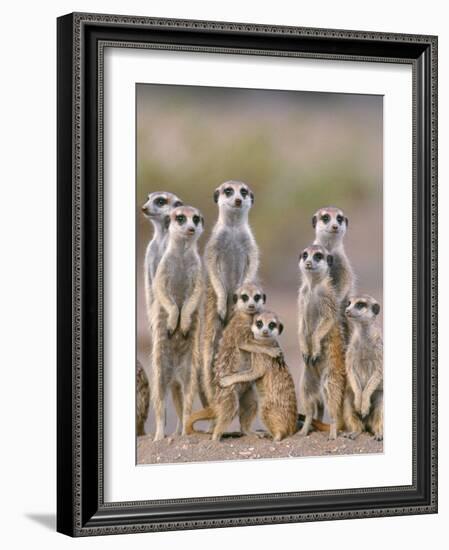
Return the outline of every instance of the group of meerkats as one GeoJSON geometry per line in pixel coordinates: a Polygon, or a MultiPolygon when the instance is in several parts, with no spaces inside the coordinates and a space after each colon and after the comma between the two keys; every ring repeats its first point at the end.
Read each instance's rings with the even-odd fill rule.
{"type": "Polygon", "coordinates": [[[142,207],[143,215],[151,221],[155,231],[146,251],[144,266],[146,303],[152,344],[150,385],[141,364],[137,368],[137,434],[142,435],[151,397],[156,426],[154,440],[164,439],[167,394],[170,389],[178,420],[176,434],[188,435],[195,432],[194,422],[208,419],[213,440],[219,440],[238,414],[242,434],[250,434],[257,413],[270,436],[277,442],[296,433],[306,436],[313,429],[329,432],[329,439],[336,439],[339,430],[353,439],[363,431],[371,432],[377,440],[383,439],[383,348],[381,335],[375,321],[381,307],[372,296],[354,294],[354,275],[343,244],[349,221],[340,209],[329,207],[318,210],[312,219],[315,236],[314,243],[303,250],[298,258],[301,281],[298,297],[298,327],[299,347],[304,363],[300,386],[300,405],[305,414],[299,415],[294,383],[277,340],[284,327],[276,314],[265,309],[266,296],[258,281],[259,251],[248,221],[249,212],[254,203],[254,195],[247,184],[237,181],[226,181],[214,191],[214,200],[218,207],[218,217],[205,248],[203,262],[198,252],[197,244],[204,227],[204,218],[198,209],[186,205],[170,192],[152,192],[142,207]],[[193,399],[198,394],[204,409],[192,413],[193,399]],[[325,408],[330,419],[329,423],[322,422],[325,408]]]}

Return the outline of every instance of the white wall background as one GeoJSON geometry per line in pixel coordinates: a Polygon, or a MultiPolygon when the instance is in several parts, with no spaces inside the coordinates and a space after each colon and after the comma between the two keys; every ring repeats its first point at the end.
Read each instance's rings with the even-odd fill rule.
{"type": "Polygon", "coordinates": [[[444,338],[449,328],[445,312],[449,306],[449,293],[443,285],[449,275],[445,244],[449,236],[443,208],[449,203],[449,164],[447,154],[449,143],[448,111],[449,83],[449,35],[445,5],[442,0],[424,3],[413,0],[396,4],[388,0],[379,0],[369,5],[353,0],[325,1],[310,3],[229,0],[215,3],[206,0],[122,1],[117,0],[81,2],[60,1],[47,3],[17,2],[6,4],[2,11],[1,55],[2,79],[0,90],[1,188],[0,233],[1,237],[0,302],[2,383],[0,397],[2,436],[0,473],[1,541],[4,548],[17,548],[32,544],[49,549],[74,547],[93,548],[117,548],[124,544],[131,548],[178,546],[182,548],[224,548],[248,545],[268,548],[281,543],[322,548],[332,545],[369,549],[389,546],[400,539],[402,548],[418,549],[447,537],[447,523],[449,519],[449,475],[445,467],[449,462],[449,445],[445,437],[449,408],[445,393],[449,380],[445,357],[440,352],[440,514],[436,515],[216,530],[152,534],[73,540],[55,533],[55,484],[56,380],[55,360],[56,304],[55,295],[56,157],[56,17],[72,11],[86,11],[183,18],[190,18],[398,32],[438,34],[440,65],[440,287],[440,332],[444,338]]]}

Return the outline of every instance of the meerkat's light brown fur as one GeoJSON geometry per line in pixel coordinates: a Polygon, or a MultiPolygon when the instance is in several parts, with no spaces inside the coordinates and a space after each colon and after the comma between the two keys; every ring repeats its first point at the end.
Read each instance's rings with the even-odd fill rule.
{"type": "Polygon", "coordinates": [[[349,437],[354,440],[361,432],[366,430],[371,432],[376,440],[383,440],[383,348],[382,337],[375,323],[375,319],[380,311],[380,306],[373,297],[367,295],[351,296],[346,309],[346,315],[351,325],[351,337],[346,354],[346,364],[347,382],[344,404],[344,418],[349,437]]]}
{"type": "MultiPolygon", "coordinates": [[[[241,346],[253,338],[251,330],[253,315],[262,308],[265,298],[260,288],[256,284],[248,283],[238,289],[237,293],[234,295],[235,311],[224,331],[220,341],[215,363],[215,382],[216,390],[211,405],[191,415],[186,426],[186,433],[194,433],[194,423],[200,420],[215,420],[212,439],[218,441],[238,412],[242,432],[248,434],[257,412],[257,400],[252,385],[248,383],[235,385],[231,388],[221,388],[217,382],[223,376],[239,372],[243,368],[249,368],[251,358],[250,353],[241,350],[241,346]],[[241,297],[245,295],[248,299],[244,302],[241,297]]],[[[275,356],[279,355],[281,350],[259,345],[258,349],[260,353],[267,353],[275,356]]]]}
{"type": "Polygon", "coordinates": [[[150,398],[150,391],[148,378],[141,363],[137,359],[136,378],[136,431],[138,436],[146,435],[144,427],[148,414],[150,398]]]}
{"type": "Polygon", "coordinates": [[[226,388],[236,384],[254,382],[258,397],[259,415],[274,441],[279,441],[294,434],[297,429],[297,402],[293,379],[282,357],[275,358],[265,353],[260,353],[260,344],[272,348],[276,352],[279,348],[277,338],[284,328],[276,315],[270,312],[265,311],[254,316],[252,327],[253,339],[246,344],[241,345],[242,350],[251,352],[251,368],[246,371],[225,376],[220,379],[220,385],[226,388]]]}
{"type": "Polygon", "coordinates": [[[299,324],[299,344],[305,365],[300,385],[300,403],[306,415],[305,421],[300,434],[307,435],[312,425],[313,417],[317,414],[318,420],[322,421],[323,405],[326,407],[331,418],[329,438],[336,439],[337,430],[343,428],[342,409],[346,380],[345,367],[344,346],[340,318],[340,308],[329,270],[333,257],[321,245],[312,245],[301,253],[299,265],[303,278],[298,298],[299,324]]]}

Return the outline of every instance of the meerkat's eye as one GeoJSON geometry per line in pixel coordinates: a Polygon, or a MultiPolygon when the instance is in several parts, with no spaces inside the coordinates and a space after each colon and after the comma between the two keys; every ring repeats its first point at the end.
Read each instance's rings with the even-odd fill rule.
{"type": "Polygon", "coordinates": [[[163,197],[157,197],[154,201],[156,205],[161,206],[163,206],[167,204],[167,199],[163,197]]]}
{"type": "Polygon", "coordinates": [[[173,204],[174,209],[175,208],[178,207],[183,206],[183,205],[182,201],[178,200],[173,204]]]}
{"type": "Polygon", "coordinates": [[[233,188],[229,187],[224,190],[224,194],[228,197],[232,196],[234,193],[234,192],[233,188]]]}
{"type": "Polygon", "coordinates": [[[340,224],[341,226],[342,222],[343,224],[344,218],[343,216],[339,214],[336,218],[339,225],[340,224]]]}
{"type": "Polygon", "coordinates": [[[346,307],[350,307],[351,303],[350,299],[346,304],[346,307]]]}
{"type": "Polygon", "coordinates": [[[319,253],[315,253],[313,259],[317,262],[321,261],[323,258],[323,254],[322,254],[318,252],[319,253]]]}
{"type": "Polygon", "coordinates": [[[247,294],[243,294],[242,293],[241,298],[243,302],[247,302],[249,300],[249,296],[247,294]]]}
{"type": "Polygon", "coordinates": [[[254,301],[257,303],[262,297],[260,294],[256,294],[254,297],[254,301]]]}
{"type": "Polygon", "coordinates": [[[364,309],[362,308],[366,307],[366,303],[364,302],[363,302],[360,301],[356,303],[356,308],[359,310],[364,309]]]}
{"type": "Polygon", "coordinates": [[[198,225],[200,221],[200,217],[198,215],[194,215],[192,219],[194,224],[197,225],[198,225]]]}
{"type": "Polygon", "coordinates": [[[183,225],[186,221],[186,216],[182,214],[178,215],[177,214],[176,218],[175,218],[179,225],[183,225]]]}
{"type": "Polygon", "coordinates": [[[272,322],[269,323],[268,327],[271,331],[274,330],[277,326],[277,324],[276,323],[272,321],[272,322]]]}
{"type": "Polygon", "coordinates": [[[261,320],[257,320],[259,321],[255,321],[257,322],[255,323],[257,328],[260,329],[263,327],[263,322],[261,320]]]}
{"type": "Polygon", "coordinates": [[[241,188],[240,193],[243,198],[247,198],[246,197],[248,194],[248,190],[245,188],[241,188]]]}
{"type": "Polygon", "coordinates": [[[321,218],[321,219],[326,225],[330,220],[330,216],[328,214],[324,214],[321,218]]]}
{"type": "Polygon", "coordinates": [[[308,256],[308,254],[305,250],[305,252],[303,252],[302,257],[305,261],[306,260],[308,256]]]}

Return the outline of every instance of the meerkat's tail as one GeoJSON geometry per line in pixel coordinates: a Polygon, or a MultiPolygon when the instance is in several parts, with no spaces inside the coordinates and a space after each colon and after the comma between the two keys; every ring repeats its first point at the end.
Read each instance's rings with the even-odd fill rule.
{"type": "MultiPolygon", "coordinates": [[[[316,430],[322,432],[329,432],[330,430],[330,424],[326,423],[323,422],[317,419],[313,419],[312,422],[312,427],[316,430]]],[[[297,421],[297,431],[301,428],[304,423],[305,419],[305,415],[302,414],[298,414],[297,421]]]]}
{"type": "Polygon", "coordinates": [[[216,416],[213,407],[209,406],[202,409],[196,412],[191,414],[187,422],[186,431],[187,435],[190,435],[194,433],[205,433],[201,431],[195,430],[194,425],[197,421],[204,420],[213,420],[216,416]]]}

